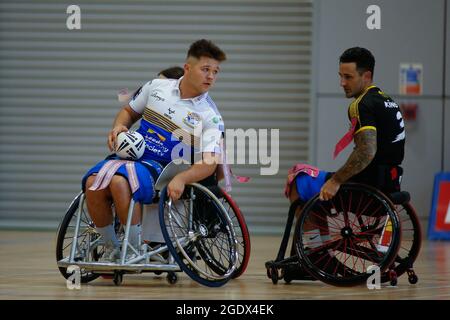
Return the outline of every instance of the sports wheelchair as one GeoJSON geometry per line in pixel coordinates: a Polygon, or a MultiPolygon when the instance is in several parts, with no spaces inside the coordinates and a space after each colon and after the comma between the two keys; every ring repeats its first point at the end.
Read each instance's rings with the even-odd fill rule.
{"type": "Polygon", "coordinates": [[[113,278],[114,285],[122,284],[124,274],[136,274],[146,272],[152,272],[158,275],[167,271],[167,281],[173,285],[178,279],[176,272],[184,271],[189,277],[203,285],[211,287],[220,287],[233,278],[239,277],[246,269],[250,253],[250,240],[246,223],[238,206],[226,192],[217,186],[206,186],[196,183],[186,185],[183,195],[176,202],[168,198],[166,185],[178,173],[189,168],[188,164],[176,164],[172,161],[164,169],[155,184],[156,195],[153,202],[159,206],[159,220],[162,234],[165,242],[155,245],[142,239],[138,248],[133,247],[128,240],[129,233],[135,201],[132,199],[129,207],[127,224],[122,226],[116,214],[114,221],[114,226],[122,248],[120,261],[113,263],[99,261],[105,251],[103,238],[96,232],[95,226],[88,213],[84,195],[81,191],[72,202],[57,231],[56,254],[57,265],[61,273],[67,279],[72,275],[68,271],[69,266],[74,265],[80,267],[81,283],[87,283],[101,276],[105,278],[113,278]],[[127,252],[135,253],[133,258],[127,259],[127,252]]]}
{"type": "Polygon", "coordinates": [[[373,187],[358,183],[347,183],[342,185],[334,198],[328,201],[321,201],[317,195],[305,203],[298,199],[291,204],[284,234],[276,259],[265,263],[268,278],[275,284],[282,278],[287,284],[294,280],[319,280],[330,285],[341,286],[353,286],[365,283],[372,274],[373,267],[379,268],[382,283],[388,282],[395,287],[399,277],[406,272],[410,283],[415,284],[419,280],[413,269],[413,264],[419,253],[421,245],[421,227],[414,209],[410,203],[410,194],[404,191],[386,195],[373,187]],[[295,215],[297,210],[301,210],[296,223],[292,244],[291,256],[285,259],[285,255],[295,215]],[[310,231],[313,227],[321,232],[317,242],[311,241],[313,236],[310,231]]]}

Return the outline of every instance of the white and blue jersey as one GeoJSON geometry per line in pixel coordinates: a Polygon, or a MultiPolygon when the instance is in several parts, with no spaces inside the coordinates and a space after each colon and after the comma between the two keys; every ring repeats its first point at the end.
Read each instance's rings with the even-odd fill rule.
{"type": "Polygon", "coordinates": [[[180,99],[179,84],[182,78],[178,80],[168,79],[156,79],[144,85],[140,91],[132,99],[129,104],[133,110],[142,115],[142,118],[138,132],[145,137],[146,147],[142,160],[152,159],[166,164],[175,158],[184,156],[188,161],[192,160],[182,152],[211,152],[220,153],[220,140],[224,127],[222,119],[214,103],[207,93],[191,99],[180,99]],[[177,149],[173,149],[178,145],[177,149]]]}
{"type": "MultiPolygon", "coordinates": [[[[221,153],[220,142],[224,129],[223,121],[214,103],[207,93],[191,99],[181,99],[179,85],[182,78],[178,80],[168,79],[156,79],[145,84],[135,95],[129,104],[131,108],[142,116],[138,132],[145,138],[146,148],[143,157],[134,163],[140,188],[133,194],[134,200],[146,204],[151,204],[154,196],[154,183],[165,165],[174,159],[182,157],[191,162],[191,152],[208,152],[221,153]]],[[[108,160],[103,160],[88,171],[82,180],[82,187],[85,191],[86,180],[90,175],[98,173],[103,166],[108,160]]],[[[115,173],[129,179],[129,173],[123,165],[115,173]]]]}

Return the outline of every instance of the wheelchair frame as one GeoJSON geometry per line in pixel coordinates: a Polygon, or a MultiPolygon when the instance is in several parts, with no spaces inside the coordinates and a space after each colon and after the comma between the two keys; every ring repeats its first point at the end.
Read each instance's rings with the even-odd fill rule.
{"type": "MultiPolygon", "coordinates": [[[[402,222],[410,221],[411,226],[409,230],[412,234],[408,244],[400,243],[403,230],[399,226],[398,243],[391,246],[390,250],[394,250],[395,253],[390,262],[383,264],[387,270],[381,270],[381,282],[390,282],[391,285],[397,285],[397,278],[405,272],[407,272],[409,282],[412,284],[416,283],[418,279],[413,270],[413,264],[419,253],[421,244],[421,235],[420,224],[413,208],[409,202],[410,198],[409,193],[404,191],[391,194],[388,197],[377,189],[366,185],[353,183],[343,184],[344,187],[353,186],[368,190],[380,196],[382,201],[386,202],[391,208],[394,214],[391,218],[398,220],[399,212],[398,208],[401,206],[405,211],[402,217],[402,222]],[[400,246],[402,246],[402,250],[398,251],[400,246]]],[[[299,199],[292,203],[290,207],[285,230],[276,259],[266,262],[267,275],[275,285],[279,279],[284,279],[287,284],[294,280],[316,280],[318,279],[333,285],[356,285],[362,283],[367,277],[361,276],[359,280],[354,279],[346,283],[337,281],[339,279],[331,279],[325,280],[324,276],[325,272],[313,272],[310,265],[303,260],[306,256],[303,248],[293,241],[293,249],[296,249],[295,253],[291,253],[291,257],[285,258],[286,251],[294,219],[295,212],[299,205],[304,204],[298,220],[294,234],[295,239],[298,226],[305,212],[310,209],[313,203],[317,200],[317,196],[305,204],[299,199]]]]}
{"type": "MultiPolygon", "coordinates": [[[[101,237],[96,232],[92,221],[88,221],[87,228],[88,243],[86,248],[81,248],[78,242],[83,214],[88,214],[84,210],[85,196],[81,191],[71,204],[58,230],[57,249],[57,264],[63,276],[67,278],[70,274],[66,273],[68,266],[77,265],[87,276],[82,277],[81,282],[85,283],[93,280],[99,276],[113,275],[115,284],[120,285],[123,279],[123,273],[130,273],[153,272],[157,274],[168,271],[167,281],[172,284],[178,280],[174,272],[179,272],[183,269],[180,265],[180,259],[176,253],[180,251],[175,249],[180,243],[173,245],[173,243],[168,244],[167,237],[163,235],[167,243],[153,250],[147,251],[150,247],[140,241],[141,248],[134,248],[129,242],[129,234],[132,217],[136,202],[132,199],[129,206],[127,221],[124,231],[124,235],[121,245],[122,249],[119,263],[99,262],[100,252],[93,251],[102,245],[101,237]],[[75,214],[74,206],[78,206],[78,213],[75,224],[75,230],[72,239],[69,257],[63,257],[65,235],[72,219],[75,214]],[[79,261],[80,257],[75,256],[81,250],[85,251],[82,259],[93,256],[93,261],[79,261]],[[138,256],[127,261],[126,257],[129,250],[133,251],[138,256]],[[168,253],[168,258],[160,259],[163,253],[168,253]],[[152,263],[152,258],[159,258],[152,263]]],[[[230,265],[226,273],[218,276],[213,282],[206,279],[202,281],[190,275],[194,280],[208,286],[221,286],[233,277],[237,262],[237,244],[233,224],[221,202],[214,194],[205,187],[195,183],[186,186],[191,187],[191,194],[189,199],[194,199],[193,195],[194,189],[199,190],[207,194],[216,207],[217,213],[221,218],[221,222],[227,225],[230,241],[230,265]]],[[[155,184],[156,195],[155,199],[160,198],[160,207],[164,205],[160,197],[165,195],[166,189],[161,187],[168,183],[177,173],[186,169],[186,165],[176,166],[169,164],[163,171],[155,184]]],[[[193,215],[192,206],[193,200],[189,206],[190,214],[193,215]]],[[[163,222],[159,221],[162,227],[163,222]]],[[[164,214],[160,212],[160,217],[164,214]]]]}

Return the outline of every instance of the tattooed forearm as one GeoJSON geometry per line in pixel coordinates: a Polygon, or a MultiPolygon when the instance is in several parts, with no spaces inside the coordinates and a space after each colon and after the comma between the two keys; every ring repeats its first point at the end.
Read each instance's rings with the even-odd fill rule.
{"type": "Polygon", "coordinates": [[[365,130],[358,133],[354,138],[355,144],[355,148],[342,168],[341,168],[333,175],[333,179],[339,183],[343,183],[353,176],[357,174],[367,167],[373,159],[375,155],[377,149],[377,145],[376,130],[365,130]]]}

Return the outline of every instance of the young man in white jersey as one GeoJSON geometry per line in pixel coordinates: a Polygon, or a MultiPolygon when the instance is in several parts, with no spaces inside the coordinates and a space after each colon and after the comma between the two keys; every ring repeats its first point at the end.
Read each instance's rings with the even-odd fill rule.
{"type": "MultiPolygon", "coordinates": [[[[120,254],[119,243],[112,224],[112,203],[122,224],[126,223],[131,196],[137,202],[147,204],[151,203],[154,195],[154,183],[163,167],[172,160],[174,149],[184,143],[183,151],[200,152],[202,160],[195,163],[187,170],[174,177],[167,187],[169,197],[176,200],[182,195],[185,185],[202,180],[215,172],[220,156],[220,142],[223,132],[223,123],[214,103],[208,94],[208,90],[213,87],[220,69],[220,63],[226,60],[226,54],[210,41],[202,39],[195,42],[190,46],[184,68],[184,76],[179,79],[155,79],[145,84],[134,96],[128,105],[119,111],[113,123],[113,127],[108,136],[108,145],[111,151],[115,149],[116,138],[119,133],[127,131],[137,121],[141,119],[140,127],[137,131],[145,137],[146,149],[142,159],[133,163],[139,184],[133,193],[129,182],[130,176],[134,173],[124,166],[114,167],[115,173],[106,187],[102,189],[98,188],[99,184],[96,180],[102,167],[116,160],[104,160],[89,170],[83,179],[82,185],[85,192],[88,209],[98,231],[105,241],[106,251],[102,258],[108,261],[117,259],[120,254]]],[[[136,213],[141,208],[137,204],[130,229],[130,243],[134,246],[138,245],[140,230],[140,215],[136,213]]],[[[185,157],[188,155],[175,152],[179,156],[185,157]]]]}

